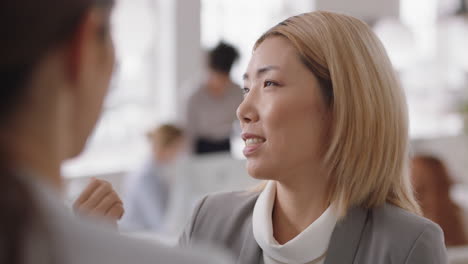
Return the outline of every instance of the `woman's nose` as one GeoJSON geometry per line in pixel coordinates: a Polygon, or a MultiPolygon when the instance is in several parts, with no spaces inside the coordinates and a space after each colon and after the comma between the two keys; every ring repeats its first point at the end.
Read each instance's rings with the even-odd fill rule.
{"type": "Polygon", "coordinates": [[[256,110],[254,102],[254,97],[250,94],[248,95],[247,95],[239,106],[237,110],[237,116],[241,124],[247,124],[249,123],[258,121],[258,113],[256,110]]]}

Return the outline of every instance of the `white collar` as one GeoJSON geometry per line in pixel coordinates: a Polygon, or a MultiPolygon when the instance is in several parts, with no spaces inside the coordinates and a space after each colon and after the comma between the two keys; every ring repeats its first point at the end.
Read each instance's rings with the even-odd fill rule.
{"type": "Polygon", "coordinates": [[[321,257],[326,253],[331,236],[337,221],[337,217],[332,205],[326,209],[324,213],[303,231],[297,236],[283,245],[280,245],[273,236],[272,219],[272,211],[276,195],[276,181],[269,181],[257,200],[254,208],[252,221],[253,223],[253,231],[255,239],[266,255],[271,258],[284,263],[308,263],[321,257]]]}

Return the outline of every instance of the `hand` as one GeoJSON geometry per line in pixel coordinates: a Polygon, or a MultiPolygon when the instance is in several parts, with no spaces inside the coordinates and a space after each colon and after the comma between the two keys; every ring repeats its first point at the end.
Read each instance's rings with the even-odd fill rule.
{"type": "Polygon", "coordinates": [[[115,226],[117,226],[117,221],[123,216],[124,212],[123,203],[109,182],[93,178],[74,203],[73,206],[75,213],[96,217],[103,217],[107,219],[115,226]]]}

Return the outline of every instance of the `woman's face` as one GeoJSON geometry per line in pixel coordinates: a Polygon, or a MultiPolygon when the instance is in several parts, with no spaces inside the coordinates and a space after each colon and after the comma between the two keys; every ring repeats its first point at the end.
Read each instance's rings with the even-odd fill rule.
{"type": "Polygon", "coordinates": [[[76,111],[75,130],[76,145],[73,155],[78,154],[82,149],[86,141],[93,129],[101,113],[104,99],[107,93],[113,71],[115,60],[114,46],[110,33],[109,23],[110,17],[110,10],[102,10],[98,9],[91,12],[91,15],[85,23],[85,27],[89,30],[87,36],[84,41],[81,56],[82,65],[80,74],[79,87],[75,97],[76,105],[76,111]]]}
{"type": "Polygon", "coordinates": [[[253,53],[244,78],[244,90],[245,96],[237,111],[237,115],[242,127],[242,136],[246,144],[243,152],[247,158],[247,168],[250,175],[255,178],[280,180],[291,179],[302,172],[312,173],[321,168],[322,157],[327,143],[327,133],[330,123],[328,108],[323,99],[317,79],[300,60],[297,51],[284,37],[270,37],[265,40],[253,53]]]}

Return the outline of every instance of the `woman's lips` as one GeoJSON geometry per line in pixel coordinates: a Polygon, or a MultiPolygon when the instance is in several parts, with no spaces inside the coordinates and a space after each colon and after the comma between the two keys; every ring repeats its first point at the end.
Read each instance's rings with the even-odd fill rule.
{"type": "Polygon", "coordinates": [[[248,157],[252,155],[260,148],[263,143],[259,144],[249,146],[245,146],[243,150],[243,154],[247,157],[248,157]]]}
{"type": "Polygon", "coordinates": [[[266,140],[266,139],[260,136],[253,134],[248,133],[244,133],[243,132],[242,137],[245,143],[245,146],[243,150],[243,154],[247,157],[250,156],[256,152],[263,144],[266,140]]]}

